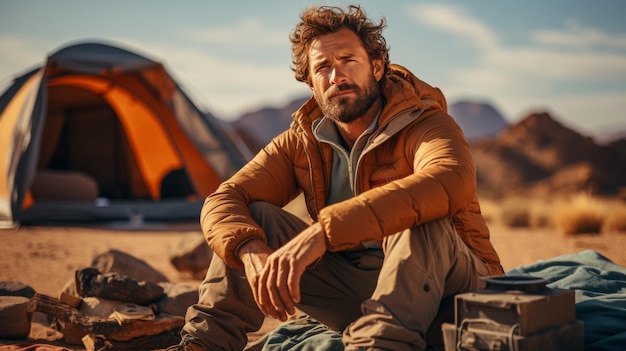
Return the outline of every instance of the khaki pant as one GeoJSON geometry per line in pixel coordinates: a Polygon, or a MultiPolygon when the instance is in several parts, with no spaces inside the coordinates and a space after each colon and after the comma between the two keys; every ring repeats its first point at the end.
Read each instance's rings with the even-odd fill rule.
{"type": "MultiPolygon", "coordinates": [[[[342,331],[346,350],[368,349],[373,347],[398,351],[409,350],[423,350],[426,346],[424,334],[435,317],[442,298],[483,287],[480,277],[489,274],[486,265],[474,256],[458,236],[450,219],[445,218],[391,235],[384,239],[382,249],[342,252],[327,252],[320,261],[305,272],[301,282],[301,303],[296,307],[334,330],[342,331]]],[[[221,259],[214,255],[205,279],[201,284],[199,302],[188,309],[183,334],[184,338],[201,344],[208,350],[243,350],[247,342],[246,333],[259,330],[265,318],[256,305],[244,272],[227,267],[221,259]]],[[[265,230],[270,248],[278,248],[308,226],[302,220],[275,206],[257,201],[249,206],[253,217],[265,230]]]]}

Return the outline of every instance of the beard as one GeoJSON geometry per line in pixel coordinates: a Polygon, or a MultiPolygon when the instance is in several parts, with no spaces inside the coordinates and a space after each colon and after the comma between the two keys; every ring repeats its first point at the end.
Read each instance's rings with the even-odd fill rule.
{"type": "Polygon", "coordinates": [[[353,84],[346,83],[341,85],[333,86],[326,91],[320,94],[314,91],[314,97],[317,103],[320,107],[325,116],[333,120],[345,123],[349,123],[364,115],[371,107],[374,102],[380,97],[380,87],[372,73],[367,84],[363,87],[353,84]],[[346,90],[353,90],[356,94],[356,100],[352,103],[348,97],[342,97],[331,99],[329,97],[337,93],[346,90]]]}

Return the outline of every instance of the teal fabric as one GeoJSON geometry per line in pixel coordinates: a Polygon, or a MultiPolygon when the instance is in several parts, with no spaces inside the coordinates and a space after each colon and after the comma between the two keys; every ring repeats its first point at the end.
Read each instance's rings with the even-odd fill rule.
{"type": "Polygon", "coordinates": [[[307,316],[303,316],[293,320],[282,324],[270,333],[262,351],[344,351],[344,346],[342,342],[341,333],[330,329],[324,325],[307,316]]]}
{"type": "Polygon", "coordinates": [[[576,312],[576,318],[583,321],[585,326],[585,351],[626,351],[626,268],[618,265],[595,251],[587,250],[579,253],[559,256],[527,265],[518,267],[508,272],[507,275],[526,274],[546,279],[548,287],[553,288],[575,290],[576,312]]]}

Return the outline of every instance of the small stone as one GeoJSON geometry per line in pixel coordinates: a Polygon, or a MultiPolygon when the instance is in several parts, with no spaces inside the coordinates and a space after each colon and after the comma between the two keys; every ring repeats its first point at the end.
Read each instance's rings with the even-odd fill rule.
{"type": "Polygon", "coordinates": [[[167,277],[144,261],[122,251],[112,249],[98,255],[92,260],[91,267],[96,269],[103,274],[110,273],[117,273],[128,277],[135,280],[147,281],[156,283],[170,281],[167,277]]]}
{"type": "Polygon", "coordinates": [[[31,298],[35,295],[35,290],[31,287],[21,282],[17,281],[0,281],[0,296],[20,296],[24,297],[31,298]]]}
{"type": "Polygon", "coordinates": [[[97,269],[91,268],[86,268],[76,272],[76,286],[79,296],[86,297],[97,297],[110,300],[135,303],[141,305],[147,305],[161,298],[164,294],[163,288],[156,283],[147,281],[138,281],[117,273],[111,273],[101,274],[97,269]]]}
{"type": "Polygon", "coordinates": [[[170,263],[180,272],[190,273],[193,277],[204,278],[205,275],[212,258],[213,254],[205,239],[201,233],[189,233],[181,239],[178,245],[170,256],[170,263]]]}
{"type": "Polygon", "coordinates": [[[0,296],[0,338],[15,338],[19,339],[23,338],[27,338],[30,332],[32,315],[28,310],[29,298],[21,296],[0,296]]]}
{"type": "Polygon", "coordinates": [[[199,294],[198,287],[192,286],[185,284],[173,283],[159,283],[164,289],[165,294],[162,298],[158,300],[157,305],[159,313],[163,313],[178,316],[185,316],[188,307],[198,302],[199,294]]]}

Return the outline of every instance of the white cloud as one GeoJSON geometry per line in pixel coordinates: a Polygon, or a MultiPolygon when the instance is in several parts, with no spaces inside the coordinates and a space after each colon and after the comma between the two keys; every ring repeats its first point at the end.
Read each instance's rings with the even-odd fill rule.
{"type": "Polygon", "coordinates": [[[585,49],[597,47],[602,47],[620,49],[626,49],[626,34],[609,34],[594,28],[586,27],[579,24],[572,20],[568,22],[567,30],[539,30],[532,34],[535,41],[542,44],[551,45],[581,49],[585,49]]]}
{"type": "Polygon", "coordinates": [[[41,41],[4,35],[0,35],[0,89],[4,89],[4,85],[10,84],[13,79],[24,73],[29,69],[42,65],[45,61],[47,55],[47,51],[51,49],[48,44],[41,41]]]}
{"type": "Polygon", "coordinates": [[[230,60],[208,53],[200,48],[160,44],[152,44],[145,47],[151,52],[159,52],[169,70],[200,105],[206,107],[213,113],[225,119],[231,119],[238,116],[242,113],[268,103],[279,104],[286,103],[288,98],[293,98],[294,94],[307,94],[308,90],[304,84],[296,81],[289,67],[289,56],[283,61],[269,64],[252,60],[243,62],[230,60]]]}
{"type": "Polygon", "coordinates": [[[163,58],[194,97],[195,100],[220,117],[232,119],[246,112],[268,104],[279,105],[285,104],[293,97],[310,93],[302,83],[296,81],[291,70],[290,46],[288,36],[284,30],[273,29],[270,23],[254,18],[247,18],[228,26],[205,28],[189,28],[181,29],[181,42],[177,44],[169,43],[149,46],[151,51],[163,53],[163,58]],[[232,60],[220,47],[226,50],[239,52],[232,60]],[[253,54],[241,54],[244,50],[253,54]]]}
{"type": "Polygon", "coordinates": [[[467,61],[476,63],[449,71],[448,87],[444,87],[450,99],[488,97],[495,99],[509,118],[517,119],[530,110],[546,111],[565,116],[576,126],[590,130],[600,126],[600,120],[603,124],[622,122],[626,105],[626,95],[624,91],[607,91],[599,92],[585,89],[586,85],[603,86],[620,85],[622,90],[626,89],[623,83],[626,79],[626,55],[622,49],[626,48],[626,37],[622,35],[612,35],[593,28],[584,27],[570,21],[564,30],[539,30],[529,34],[530,44],[516,47],[508,45],[491,29],[461,7],[438,5],[414,5],[409,12],[418,25],[426,25],[465,39],[475,48],[479,49],[474,59],[467,61]],[[576,85],[578,93],[574,94],[567,91],[576,85]]]}
{"type": "Polygon", "coordinates": [[[482,48],[489,49],[497,45],[497,37],[489,28],[479,21],[475,19],[461,7],[452,5],[432,4],[413,5],[409,9],[409,15],[417,21],[468,39],[475,45],[482,48]]]}
{"type": "Polygon", "coordinates": [[[288,37],[284,30],[272,29],[265,21],[254,18],[248,18],[237,22],[230,26],[205,28],[204,29],[192,28],[183,29],[181,32],[190,39],[198,43],[213,44],[224,44],[244,47],[249,46],[263,46],[267,49],[267,46],[288,46],[288,37]]]}
{"type": "Polygon", "coordinates": [[[542,80],[554,83],[563,82],[573,82],[585,80],[589,82],[598,81],[623,81],[626,77],[626,56],[613,53],[588,51],[578,52],[566,52],[555,50],[532,47],[524,48],[497,48],[484,54],[483,67],[499,71],[503,74],[508,74],[526,80],[542,80]]]}
{"type": "Polygon", "coordinates": [[[601,44],[614,47],[626,46],[626,37],[608,35],[597,30],[570,25],[568,32],[552,32],[538,31],[535,37],[542,43],[558,42],[563,45],[581,42],[579,48],[588,50],[565,51],[553,46],[508,47],[501,44],[499,39],[491,29],[476,19],[471,14],[456,6],[442,5],[417,5],[412,7],[410,13],[422,23],[444,30],[452,34],[468,38],[481,50],[477,67],[467,67],[468,71],[457,75],[461,78],[465,77],[474,78],[479,71],[482,76],[489,76],[494,88],[500,83],[506,82],[508,89],[517,80],[549,80],[570,81],[589,80],[593,81],[606,80],[624,80],[626,76],[626,54],[594,50],[593,46],[601,44]]]}

